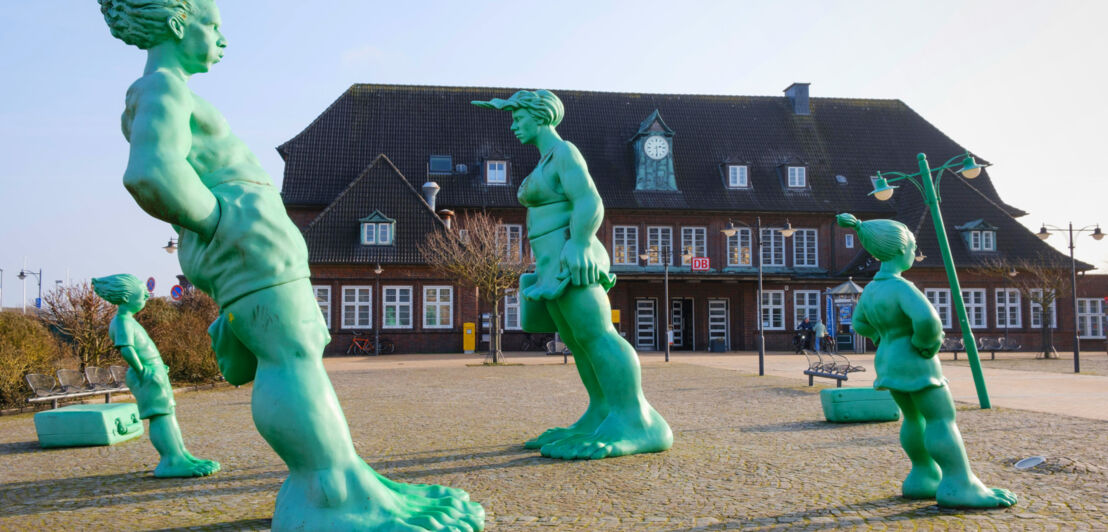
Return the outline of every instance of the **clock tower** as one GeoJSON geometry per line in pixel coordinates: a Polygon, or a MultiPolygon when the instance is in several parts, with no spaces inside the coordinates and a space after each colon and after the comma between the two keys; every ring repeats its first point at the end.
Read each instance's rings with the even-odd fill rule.
{"type": "Polygon", "coordinates": [[[630,141],[633,146],[636,165],[636,190],[669,191],[677,191],[673,160],[673,139],[674,133],[663,121],[658,110],[654,110],[642,123],[638,131],[630,141]]]}

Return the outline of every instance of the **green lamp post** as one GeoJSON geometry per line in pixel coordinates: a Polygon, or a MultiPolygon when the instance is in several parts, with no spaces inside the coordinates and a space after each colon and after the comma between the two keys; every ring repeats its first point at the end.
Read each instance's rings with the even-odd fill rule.
{"type": "Polygon", "coordinates": [[[897,187],[890,184],[898,181],[906,180],[913,184],[923,195],[931,214],[957,314],[967,355],[969,360],[980,407],[988,410],[991,406],[981,368],[975,339],[970,328],[959,281],[951,254],[944,223],[939,206],[939,189],[944,171],[959,172],[965,179],[973,179],[979,176],[985,165],[979,165],[968,152],[952,158],[937,168],[931,169],[924,153],[917,154],[919,173],[907,174],[900,172],[878,172],[873,191],[868,194],[883,202],[890,198],[897,187]]]}

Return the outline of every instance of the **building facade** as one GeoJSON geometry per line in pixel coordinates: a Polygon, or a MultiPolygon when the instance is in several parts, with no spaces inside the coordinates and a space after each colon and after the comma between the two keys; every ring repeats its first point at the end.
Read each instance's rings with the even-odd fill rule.
{"type": "MultiPolygon", "coordinates": [[[[796,326],[805,317],[834,324],[849,333],[849,312],[835,305],[826,291],[852,278],[863,285],[878,267],[850,232],[834,225],[834,214],[848,211],[863,219],[896,218],[914,229],[923,258],[908,274],[935,305],[950,335],[958,333],[937,241],[923,198],[909,187],[883,203],[870,196],[877,171],[910,170],[921,151],[938,162],[968,152],[898,100],[810,98],[807,84],[792,84],[782,97],[761,97],[556,91],[567,110],[558,132],[581,150],[607,210],[598,236],[609,250],[618,283],[609,293],[620,331],[641,351],[661,348],[668,320],[673,326],[673,349],[755,350],[759,322],[763,323],[768,349],[789,349],[796,326]],[[764,285],[761,318],[757,310],[758,263],[764,285]]],[[[286,163],[282,194],[291,218],[304,230],[318,300],[334,339],[327,352],[344,352],[355,332],[375,332],[394,341],[400,352],[460,352],[463,322],[482,322],[476,291],[429,269],[418,248],[431,231],[463,230],[466,212],[489,212],[502,220],[506,246],[527,254],[525,212],[515,198],[519,185],[539,161],[536,149],[520,145],[509,131],[509,115],[477,108],[469,102],[512,95],[515,89],[356,84],[350,88],[303,131],[277,149],[286,163]]],[[[948,174],[941,185],[943,214],[975,335],[1010,338],[1030,348],[1038,345],[1041,311],[1003,279],[973,270],[976,265],[1036,261],[1068,273],[1069,262],[1015,220],[1027,213],[1003,202],[987,170],[974,181],[948,174]]],[[[1103,343],[1106,281],[1090,274],[1079,282],[1078,316],[1083,337],[1103,343]]],[[[504,348],[512,350],[531,338],[519,330],[518,302],[510,295],[503,303],[504,348]]],[[[1057,301],[1055,347],[1070,349],[1072,298],[1057,301]]]]}

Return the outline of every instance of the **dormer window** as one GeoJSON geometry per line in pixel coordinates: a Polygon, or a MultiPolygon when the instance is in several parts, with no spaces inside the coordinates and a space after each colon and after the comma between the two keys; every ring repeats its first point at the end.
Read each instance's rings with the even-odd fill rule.
{"type": "Polygon", "coordinates": [[[431,155],[429,159],[428,168],[428,173],[437,174],[450,174],[453,169],[452,157],[449,155],[431,155]]]}
{"type": "Polygon", "coordinates": [[[361,245],[373,245],[377,246],[392,245],[394,240],[395,226],[395,220],[386,217],[377,210],[373,214],[360,220],[361,226],[361,245]]]}
{"type": "Polygon", "coordinates": [[[806,167],[800,166],[789,166],[787,169],[787,183],[789,188],[803,188],[807,187],[806,176],[806,167]]]}
{"type": "Polygon", "coordinates": [[[486,183],[492,185],[503,185],[507,184],[507,162],[500,160],[488,160],[485,165],[486,171],[486,183]]]}
{"type": "Polygon", "coordinates": [[[727,165],[728,175],[728,188],[749,188],[748,167],[747,165],[727,165]]]}
{"type": "Polygon", "coordinates": [[[986,230],[984,231],[970,231],[970,249],[973,251],[996,251],[995,236],[995,231],[986,230]]]}

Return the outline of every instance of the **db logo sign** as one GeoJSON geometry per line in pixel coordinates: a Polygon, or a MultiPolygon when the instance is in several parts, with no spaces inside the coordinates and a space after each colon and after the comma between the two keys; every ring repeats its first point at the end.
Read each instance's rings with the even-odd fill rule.
{"type": "Polygon", "coordinates": [[[692,257],[691,267],[692,271],[708,271],[710,266],[709,258],[705,257],[692,257]]]}

